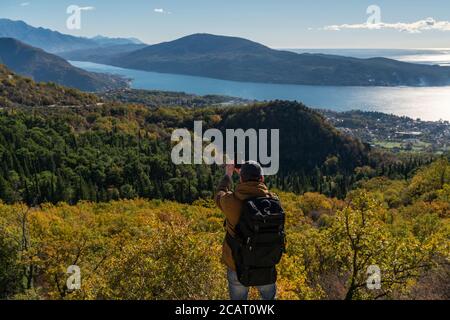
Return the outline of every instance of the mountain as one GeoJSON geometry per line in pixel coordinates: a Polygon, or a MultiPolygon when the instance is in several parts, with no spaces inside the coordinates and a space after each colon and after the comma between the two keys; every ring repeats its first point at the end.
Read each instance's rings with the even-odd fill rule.
{"type": "Polygon", "coordinates": [[[135,51],[144,48],[148,45],[142,44],[121,44],[119,45],[111,45],[104,49],[99,49],[98,47],[92,48],[75,50],[64,52],[57,53],[59,54],[57,55],[67,60],[80,61],[86,61],[98,63],[106,63],[112,58],[117,56],[135,51]]]}
{"type": "Polygon", "coordinates": [[[0,38],[0,63],[4,64],[9,68],[19,74],[32,77],[35,81],[42,82],[52,82],[86,91],[99,91],[117,88],[126,86],[126,80],[115,76],[88,72],[73,66],[63,59],[57,56],[48,53],[40,49],[33,47],[11,38],[0,38]]]}
{"type": "Polygon", "coordinates": [[[111,38],[100,36],[89,38],[77,37],[65,34],[40,27],[38,28],[31,26],[22,21],[15,21],[7,19],[0,19],[0,37],[7,37],[17,39],[32,46],[40,48],[51,53],[57,53],[75,50],[96,48],[119,45],[131,45],[142,44],[142,42],[137,39],[131,38],[111,38]]]}
{"type": "Polygon", "coordinates": [[[29,25],[22,21],[14,21],[7,19],[0,19],[0,37],[5,37],[14,38],[28,44],[42,49],[48,52],[54,53],[62,51],[72,50],[84,48],[91,48],[99,45],[93,40],[63,34],[52,30],[41,28],[36,28],[29,25]]]}
{"type": "Polygon", "coordinates": [[[103,62],[121,67],[134,69],[167,73],[183,74],[229,80],[269,83],[314,85],[365,86],[437,86],[450,84],[450,67],[445,67],[414,64],[383,58],[361,59],[334,55],[316,54],[299,54],[292,52],[275,50],[255,42],[240,38],[205,34],[194,34],[174,41],[148,46],[142,49],[128,53],[121,54],[111,59],[108,55],[103,62]]]}
{"type": "Polygon", "coordinates": [[[149,46],[134,38],[111,38],[100,36],[92,38],[75,37],[47,29],[31,27],[24,22],[0,19],[0,37],[10,37],[70,60],[87,61],[140,70],[208,77],[227,80],[268,83],[314,85],[359,86],[442,86],[450,84],[450,67],[407,63],[385,58],[360,59],[335,55],[302,53],[276,50],[255,42],[241,38],[206,34],[195,34],[172,41],[149,46]]]}
{"type": "Polygon", "coordinates": [[[109,46],[114,45],[112,46],[123,45],[141,45],[145,44],[138,39],[136,38],[110,38],[99,35],[90,39],[93,40],[98,44],[102,46],[109,46]]]}

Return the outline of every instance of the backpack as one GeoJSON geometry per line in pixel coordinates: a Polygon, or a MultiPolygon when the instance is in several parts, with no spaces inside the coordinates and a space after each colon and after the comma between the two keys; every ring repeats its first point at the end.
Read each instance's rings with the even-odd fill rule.
{"type": "Polygon", "coordinates": [[[277,277],[276,265],[280,262],[282,255],[285,251],[286,238],[285,233],[285,214],[278,199],[265,197],[248,199],[244,203],[240,219],[235,229],[236,236],[234,237],[227,233],[226,240],[231,249],[236,266],[239,281],[246,287],[267,285],[276,283],[277,277]]]}

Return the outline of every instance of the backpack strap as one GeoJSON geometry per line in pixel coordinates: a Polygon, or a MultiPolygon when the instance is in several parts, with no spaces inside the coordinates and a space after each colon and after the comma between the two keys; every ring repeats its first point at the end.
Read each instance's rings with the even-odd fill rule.
{"type": "Polygon", "coordinates": [[[223,227],[228,235],[228,232],[229,234],[227,227],[228,226],[236,236],[237,233],[234,227],[231,226],[226,218],[225,218],[223,223],[223,227]]]}

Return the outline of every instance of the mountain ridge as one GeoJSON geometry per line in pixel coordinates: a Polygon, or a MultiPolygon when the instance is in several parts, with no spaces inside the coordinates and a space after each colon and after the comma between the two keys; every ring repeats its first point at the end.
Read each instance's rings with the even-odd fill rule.
{"type": "Polygon", "coordinates": [[[66,51],[95,48],[113,45],[128,44],[143,44],[140,40],[133,38],[111,38],[102,36],[98,36],[91,38],[80,37],[64,34],[60,32],[45,28],[32,26],[21,20],[0,19],[0,37],[14,38],[35,47],[40,48],[50,53],[58,53],[66,51]]]}
{"type": "Polygon", "coordinates": [[[108,58],[103,62],[120,67],[148,71],[191,75],[236,81],[285,84],[351,86],[425,86],[429,85],[441,86],[450,84],[450,67],[445,67],[415,64],[383,58],[362,59],[333,55],[304,53],[300,54],[288,51],[275,50],[263,45],[243,38],[205,34],[194,34],[176,40],[148,46],[142,49],[108,58]]]}
{"type": "Polygon", "coordinates": [[[24,42],[57,54],[66,59],[99,63],[138,70],[205,77],[232,81],[285,84],[333,86],[450,86],[450,67],[431,65],[425,65],[402,62],[385,58],[374,58],[364,59],[333,55],[312,53],[300,53],[272,49],[262,44],[242,38],[201,33],[190,35],[174,40],[152,45],[137,44],[134,38],[109,38],[98,36],[92,39],[69,36],[48,29],[31,27],[24,22],[0,19],[0,36],[7,34],[24,42]],[[24,37],[21,29],[31,30],[37,37],[24,37]]]}
{"type": "Polygon", "coordinates": [[[97,73],[93,73],[77,68],[73,66],[62,58],[26,44],[12,38],[0,38],[0,63],[2,63],[12,70],[22,75],[31,77],[38,82],[52,82],[86,91],[101,91],[126,86],[126,80],[113,76],[97,73]]]}

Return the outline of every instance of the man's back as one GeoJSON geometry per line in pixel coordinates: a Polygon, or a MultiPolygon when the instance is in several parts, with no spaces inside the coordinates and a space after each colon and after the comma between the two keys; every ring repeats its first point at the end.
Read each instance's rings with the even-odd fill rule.
{"type": "MultiPolygon", "coordinates": [[[[276,197],[274,194],[270,193],[264,182],[258,181],[254,181],[242,182],[237,185],[235,191],[231,191],[232,183],[230,176],[225,176],[219,185],[217,194],[215,198],[217,206],[224,212],[226,219],[226,230],[231,236],[235,236],[235,227],[238,223],[242,212],[244,201],[251,198],[264,197],[276,197]]],[[[233,270],[236,270],[232,255],[231,249],[225,240],[224,242],[222,259],[224,263],[233,270]]]]}
{"type": "MultiPolygon", "coordinates": [[[[230,296],[231,300],[244,300],[248,298],[249,286],[256,286],[260,293],[262,298],[266,300],[273,300],[276,296],[276,268],[264,265],[263,269],[259,268],[258,274],[262,275],[257,281],[253,281],[255,273],[250,268],[256,267],[260,262],[266,264],[259,254],[255,265],[248,265],[243,259],[250,256],[238,254],[244,249],[242,237],[245,230],[258,232],[263,227],[267,227],[265,217],[272,217],[271,202],[279,203],[277,197],[270,193],[264,182],[263,169],[256,161],[248,161],[239,168],[231,164],[226,165],[226,174],[219,185],[215,199],[217,206],[224,212],[226,219],[226,235],[223,245],[222,259],[227,267],[227,274],[230,296]],[[232,177],[235,172],[239,174],[241,180],[233,193],[232,189],[232,177]],[[275,198],[268,201],[262,201],[263,206],[260,212],[256,204],[262,198],[275,198]],[[252,224],[257,216],[260,224],[252,224]],[[258,210],[252,214],[248,207],[258,210]],[[268,269],[269,274],[261,271],[268,269]],[[235,257],[237,262],[237,269],[235,261],[235,257]]],[[[255,234],[248,234],[245,247],[252,253],[260,252],[260,250],[253,250],[253,244],[257,244],[255,240],[255,234]]],[[[279,236],[284,236],[284,213],[279,205],[279,211],[274,214],[282,217],[280,227],[276,231],[279,236]]],[[[274,246],[283,241],[274,240],[274,246]]],[[[275,258],[275,263],[280,260],[275,258]]],[[[264,251],[262,256],[266,257],[264,251]]]]}

